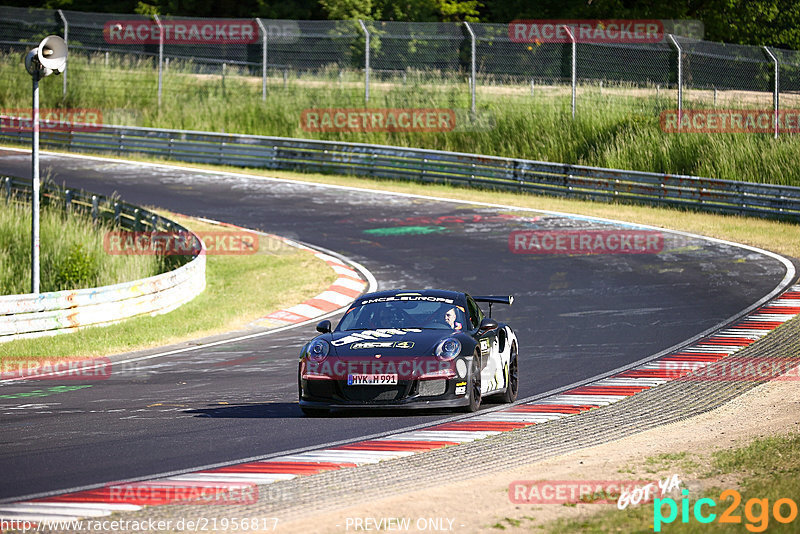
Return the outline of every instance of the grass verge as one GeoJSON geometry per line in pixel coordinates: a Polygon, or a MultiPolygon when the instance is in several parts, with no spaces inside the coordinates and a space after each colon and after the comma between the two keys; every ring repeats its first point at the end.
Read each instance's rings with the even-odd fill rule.
{"type": "MultiPolygon", "coordinates": [[[[695,464],[695,468],[701,472],[696,475],[700,484],[707,483],[707,488],[698,492],[689,491],[689,516],[683,523],[680,495],[669,495],[676,500],[678,512],[673,522],[661,525],[661,532],[685,534],[705,533],[710,530],[728,532],[797,532],[800,521],[797,516],[798,495],[800,495],[800,434],[793,433],[785,436],[773,436],[757,439],[743,447],[715,452],[706,460],[707,466],[702,468],[695,464]],[[790,499],[795,505],[794,520],[785,524],[776,519],[774,512],[775,503],[781,499],[790,499]],[[701,498],[712,499],[717,505],[713,508],[703,505],[702,515],[717,514],[710,524],[699,523],[694,515],[695,503],[701,498]],[[720,518],[729,509],[731,520],[738,519],[738,523],[721,523],[720,518]],[[715,480],[721,476],[736,482],[718,485],[715,480]],[[737,491],[741,499],[738,503],[735,495],[722,493],[728,489],[737,491]]],[[[644,533],[654,531],[654,502],[621,510],[615,507],[577,518],[557,520],[545,524],[540,531],[556,533],[569,532],[603,533],[618,532],[644,533]]],[[[686,471],[685,458],[665,458],[663,454],[661,458],[647,458],[646,464],[658,464],[664,472],[686,471]]],[[[778,511],[783,518],[791,517],[791,506],[784,502],[778,511]]],[[[664,504],[661,510],[666,517],[670,508],[664,504]]]]}
{"type": "MultiPolygon", "coordinates": [[[[204,292],[190,302],[164,315],[139,317],[104,327],[94,327],[51,337],[7,342],[2,344],[2,358],[34,358],[57,357],[72,358],[104,355],[158,346],[225,332],[236,329],[275,310],[298,303],[326,289],[337,278],[334,272],[323,262],[315,258],[312,253],[273,242],[266,248],[261,242],[258,253],[251,255],[208,255],[207,260],[207,286],[204,292]]],[[[171,213],[158,211],[163,215],[182,224],[193,231],[219,231],[223,228],[171,213]]]]}
{"type": "MultiPolygon", "coordinates": [[[[676,93],[652,88],[587,86],[579,88],[575,120],[570,115],[570,93],[565,86],[540,86],[532,93],[526,85],[481,85],[478,94],[478,116],[489,119],[475,124],[467,118],[471,103],[464,77],[435,78],[412,76],[405,82],[373,82],[368,108],[430,108],[460,110],[453,131],[425,132],[313,132],[301,124],[302,111],[311,108],[364,108],[364,88],[359,76],[339,82],[336,69],[316,75],[292,75],[285,83],[277,77],[270,78],[267,101],[261,101],[261,77],[231,67],[223,83],[220,75],[192,73],[193,66],[172,62],[163,77],[163,105],[157,105],[157,72],[152,61],[135,61],[112,53],[107,61],[103,54],[89,55],[70,54],[69,89],[66,99],[62,99],[60,83],[42,83],[42,108],[57,107],[99,110],[106,124],[323,139],[417,147],[627,169],[800,186],[800,166],[792,164],[800,146],[800,136],[785,134],[775,141],[768,133],[665,133],[661,128],[660,113],[676,108],[676,93]]],[[[29,108],[29,76],[20,66],[20,54],[0,55],[0,108],[9,110],[29,108]]],[[[771,95],[756,92],[727,99],[724,91],[720,102],[727,108],[771,109],[771,95]]],[[[716,100],[695,90],[698,100],[687,97],[685,109],[714,108],[716,100]]],[[[798,102],[795,96],[787,93],[780,98],[786,107],[798,102]]]]}

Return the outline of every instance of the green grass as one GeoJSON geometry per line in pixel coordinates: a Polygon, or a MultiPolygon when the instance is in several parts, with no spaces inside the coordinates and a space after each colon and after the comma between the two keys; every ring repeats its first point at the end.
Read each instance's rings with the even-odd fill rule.
{"type": "Polygon", "coordinates": [[[696,470],[699,466],[696,460],[687,451],[676,453],[663,453],[646,459],[645,464],[645,471],[649,473],[654,473],[663,472],[669,466],[676,466],[684,473],[696,470]]]}
{"type": "MultiPolygon", "coordinates": [[[[275,310],[298,303],[317,294],[327,288],[336,277],[332,270],[309,252],[271,242],[260,244],[259,253],[251,255],[208,255],[207,260],[207,286],[204,292],[188,303],[167,314],[134,318],[105,327],[94,327],[51,337],[7,342],[2,344],[2,358],[34,358],[57,357],[72,358],[110,354],[162,345],[234,330],[275,310]]],[[[220,228],[172,214],[161,213],[195,231],[207,230],[219,232],[220,228]]]]}
{"type": "MultiPolygon", "coordinates": [[[[157,75],[152,61],[132,62],[112,54],[106,67],[104,55],[89,56],[73,53],[69,65],[69,93],[62,103],[60,79],[53,78],[42,81],[42,107],[99,108],[106,123],[127,125],[353,141],[419,147],[609,167],[684,174],[800,186],[800,166],[793,164],[800,145],[800,136],[785,135],[774,141],[769,134],[667,134],[660,130],[659,112],[676,107],[675,92],[626,86],[579,88],[577,118],[571,121],[569,89],[563,86],[539,86],[531,97],[529,85],[480,85],[478,92],[479,114],[493,118],[493,128],[464,126],[466,131],[432,132],[313,133],[302,130],[299,117],[305,108],[364,107],[364,87],[359,76],[349,71],[340,83],[337,69],[299,77],[291,73],[285,87],[279,73],[270,73],[267,102],[261,102],[261,75],[231,68],[223,86],[220,74],[192,74],[188,66],[173,62],[164,74],[163,105],[157,106],[157,75]]],[[[404,84],[399,78],[372,84],[369,107],[470,109],[469,92],[464,77],[451,76],[438,81],[411,74],[404,84]]],[[[0,56],[0,108],[29,108],[30,78],[21,67],[21,55],[0,56]]],[[[769,94],[731,94],[719,107],[770,108],[769,94]]],[[[698,91],[688,92],[686,107],[713,107],[709,96],[698,91]]],[[[791,94],[782,101],[791,107],[791,94]]]]}
{"type": "MultiPolygon", "coordinates": [[[[134,256],[108,255],[103,246],[104,234],[113,229],[109,226],[93,224],[89,216],[76,212],[68,214],[58,207],[43,205],[40,214],[40,291],[45,292],[96,287],[145,278],[168,270],[167,262],[156,256],[134,256]]],[[[31,289],[31,204],[0,201],[0,295],[29,293],[31,289]]]]}
{"type": "MultiPolygon", "coordinates": [[[[733,504],[731,498],[720,499],[722,490],[735,489],[741,494],[741,504],[731,512],[741,518],[741,524],[721,524],[715,520],[712,524],[704,525],[696,521],[690,512],[689,523],[681,523],[680,509],[676,521],[662,526],[662,532],[685,534],[703,533],[711,531],[734,532],[797,532],[800,525],[800,517],[788,524],[781,524],[772,517],[762,518],[759,507],[750,505],[754,517],[748,518],[745,512],[749,499],[768,499],[770,512],[777,499],[788,498],[798,504],[800,493],[800,434],[790,434],[786,436],[772,436],[755,440],[747,446],[713,453],[709,470],[700,476],[700,480],[723,475],[733,475],[738,481],[736,487],[712,487],[700,493],[689,493],[689,502],[691,506],[700,498],[711,498],[718,504],[713,512],[719,517],[724,510],[733,504]],[[756,529],[749,531],[747,524],[756,529]]],[[[553,533],[572,532],[602,533],[621,532],[642,533],[653,532],[653,503],[622,510],[608,509],[577,518],[552,521],[544,525],[544,531],[553,533]]],[[[679,465],[685,458],[682,454],[671,456],[663,456],[655,459],[656,463],[673,461],[679,465]]],[[[680,506],[680,494],[670,495],[680,506]]],[[[784,505],[782,514],[788,515],[790,509],[784,505]]],[[[664,515],[669,510],[664,505],[664,515]]]]}

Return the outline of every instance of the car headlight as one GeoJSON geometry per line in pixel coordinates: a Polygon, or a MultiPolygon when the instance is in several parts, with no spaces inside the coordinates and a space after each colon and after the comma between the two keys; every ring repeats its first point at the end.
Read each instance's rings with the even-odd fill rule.
{"type": "Polygon", "coordinates": [[[312,362],[318,363],[323,361],[329,353],[330,347],[326,341],[318,338],[310,343],[307,350],[307,359],[312,362]]]}
{"type": "Polygon", "coordinates": [[[448,338],[441,341],[437,346],[435,352],[436,357],[442,360],[451,360],[460,354],[461,350],[461,343],[458,339],[452,338],[448,338]]]}

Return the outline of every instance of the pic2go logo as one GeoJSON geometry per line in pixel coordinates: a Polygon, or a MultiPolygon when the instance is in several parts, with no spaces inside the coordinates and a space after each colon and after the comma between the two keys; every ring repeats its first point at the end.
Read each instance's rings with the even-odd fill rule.
{"type": "MultiPolygon", "coordinates": [[[[697,500],[692,507],[688,498],[689,490],[683,489],[680,507],[681,523],[690,523],[690,511],[698,523],[707,524],[716,520],[720,523],[742,524],[742,516],[736,513],[742,501],[741,493],[732,489],[723,490],[719,496],[719,501],[726,501],[730,499],[731,503],[719,517],[710,510],[718,505],[712,498],[704,498],[697,500]]],[[[778,523],[786,524],[793,522],[798,517],[798,506],[794,500],[787,498],[776,499],[771,508],[769,499],[750,498],[744,505],[744,514],[747,521],[744,525],[749,532],[763,532],[769,527],[770,513],[778,523]]],[[[675,500],[671,498],[654,498],[653,523],[654,532],[661,532],[663,524],[672,524],[677,518],[680,509],[675,500]],[[668,511],[665,517],[664,512],[665,505],[668,511]]]]}

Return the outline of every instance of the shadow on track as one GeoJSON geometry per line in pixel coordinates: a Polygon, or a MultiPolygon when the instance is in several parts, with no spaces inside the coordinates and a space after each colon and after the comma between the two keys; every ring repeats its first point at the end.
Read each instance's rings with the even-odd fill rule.
{"type": "Polygon", "coordinates": [[[400,410],[396,409],[386,410],[375,409],[361,410],[333,410],[327,416],[313,417],[304,415],[297,403],[276,402],[252,403],[230,405],[215,405],[204,408],[187,409],[183,413],[190,414],[200,417],[225,418],[302,419],[348,418],[367,418],[376,417],[380,418],[395,417],[414,417],[422,415],[438,416],[443,415],[459,415],[458,411],[438,410],[400,410]]]}

